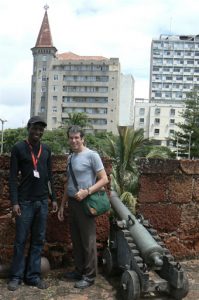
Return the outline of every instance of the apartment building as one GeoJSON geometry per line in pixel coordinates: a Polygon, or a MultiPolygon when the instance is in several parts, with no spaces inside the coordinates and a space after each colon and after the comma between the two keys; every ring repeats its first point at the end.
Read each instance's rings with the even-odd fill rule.
{"type": "Polygon", "coordinates": [[[184,108],[184,101],[186,98],[186,94],[195,88],[199,88],[199,35],[162,35],[157,39],[153,39],[151,46],[150,78],[149,97],[148,104],[146,99],[136,99],[135,104],[135,121],[134,119],[135,128],[143,127],[145,131],[145,136],[156,140],[158,144],[171,147],[172,149],[171,139],[179,129],[176,125],[183,120],[180,114],[184,108]]]}
{"type": "Polygon", "coordinates": [[[75,112],[83,112],[87,114],[95,131],[105,131],[117,133],[117,126],[119,122],[120,77],[120,64],[118,58],[108,58],[100,56],[82,56],[69,52],[59,54],[56,48],[53,44],[46,6],[44,16],[36,43],[32,49],[33,59],[33,70],[31,88],[31,115],[40,115],[47,121],[48,129],[55,129],[61,126],[68,119],[68,113],[75,112]]]}
{"type": "Polygon", "coordinates": [[[131,74],[127,74],[127,75],[121,73],[120,78],[120,101],[119,116],[119,125],[122,126],[133,126],[134,120],[134,79],[132,75],[131,74]]]}
{"type": "Polygon", "coordinates": [[[175,137],[175,132],[180,130],[176,127],[176,123],[183,122],[183,120],[180,114],[184,108],[183,103],[165,103],[161,102],[157,103],[158,102],[149,101],[149,99],[137,98],[135,99],[134,116],[134,127],[136,130],[143,127],[145,138],[156,140],[157,145],[167,146],[175,150],[175,143],[172,142],[175,137]]]}
{"type": "Polygon", "coordinates": [[[195,87],[199,88],[199,35],[161,35],[159,39],[153,39],[151,47],[151,57],[150,80],[150,86],[149,99],[154,102],[175,103],[179,103],[186,98],[186,93],[190,91],[195,87]]]}

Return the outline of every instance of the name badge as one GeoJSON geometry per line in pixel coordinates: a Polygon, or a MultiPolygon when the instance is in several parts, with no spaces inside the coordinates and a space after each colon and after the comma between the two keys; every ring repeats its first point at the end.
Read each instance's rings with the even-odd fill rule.
{"type": "Polygon", "coordinates": [[[39,178],[40,178],[39,172],[37,170],[33,170],[33,173],[34,177],[39,178]]]}

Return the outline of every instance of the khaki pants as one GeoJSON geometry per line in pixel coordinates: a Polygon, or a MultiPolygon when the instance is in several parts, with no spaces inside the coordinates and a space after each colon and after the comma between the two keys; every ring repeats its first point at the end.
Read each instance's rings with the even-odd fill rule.
{"type": "Polygon", "coordinates": [[[97,258],[96,235],[96,227],[95,218],[86,215],[83,209],[83,203],[79,202],[72,198],[70,198],[68,203],[69,207],[69,215],[71,235],[73,246],[73,251],[76,270],[81,274],[86,276],[90,278],[94,278],[97,273],[97,258]]]}

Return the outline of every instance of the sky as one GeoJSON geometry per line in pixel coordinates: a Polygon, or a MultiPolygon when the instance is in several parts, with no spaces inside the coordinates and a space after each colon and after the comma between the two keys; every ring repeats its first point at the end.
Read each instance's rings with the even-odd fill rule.
{"type": "Polygon", "coordinates": [[[25,127],[30,115],[31,80],[33,61],[31,48],[35,46],[43,18],[45,4],[49,5],[48,15],[53,42],[59,53],[70,52],[80,55],[112,57],[119,57],[122,74],[131,74],[135,81],[135,98],[148,98],[149,92],[150,52],[152,39],[157,39],[162,34],[187,35],[199,35],[199,0],[55,0],[19,0],[15,1],[1,0],[0,5],[0,119],[5,120],[3,129],[25,127]]]}

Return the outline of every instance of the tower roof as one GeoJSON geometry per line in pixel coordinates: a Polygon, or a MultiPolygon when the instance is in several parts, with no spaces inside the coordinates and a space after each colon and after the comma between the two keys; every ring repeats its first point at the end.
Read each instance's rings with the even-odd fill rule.
{"type": "Polygon", "coordinates": [[[53,44],[50,28],[49,22],[48,19],[47,9],[46,9],[42,23],[37,40],[35,46],[36,47],[54,47],[53,44]]]}

